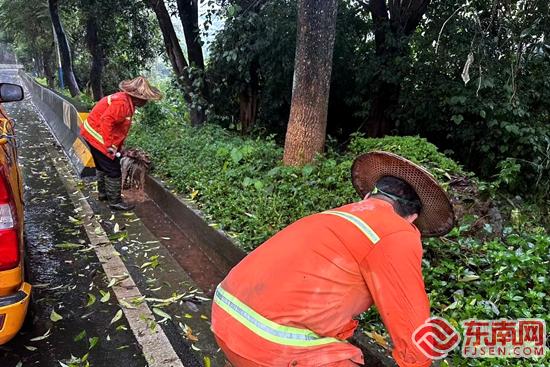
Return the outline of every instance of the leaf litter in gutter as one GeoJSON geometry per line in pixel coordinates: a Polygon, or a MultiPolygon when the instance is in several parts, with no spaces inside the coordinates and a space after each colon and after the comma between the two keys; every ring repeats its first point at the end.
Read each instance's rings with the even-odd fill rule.
{"type": "Polygon", "coordinates": [[[30,339],[30,341],[38,341],[43,340],[47,338],[51,335],[51,329],[48,329],[44,335],[40,336],[30,339]]]}
{"type": "Polygon", "coordinates": [[[86,330],[82,330],[78,335],[74,337],[73,341],[77,342],[81,340],[83,340],[86,335],[86,330]]]}
{"type": "Polygon", "coordinates": [[[88,307],[94,304],[96,300],[96,296],[90,293],[87,294],[88,299],[87,303],[85,307],[88,307]]]}
{"type": "Polygon", "coordinates": [[[110,297],[110,293],[111,292],[107,291],[100,290],[101,295],[102,293],[102,298],[100,300],[101,303],[105,303],[109,301],[110,297]]]}
{"type": "Polygon", "coordinates": [[[50,315],[50,319],[52,322],[56,322],[61,320],[64,318],[60,315],[53,309],[50,315]]]}
{"type": "Polygon", "coordinates": [[[114,323],[115,323],[121,319],[123,312],[121,309],[119,309],[113,318],[110,323],[110,325],[114,323]]]}
{"type": "Polygon", "coordinates": [[[154,313],[159,316],[163,318],[164,319],[158,322],[162,322],[166,320],[166,319],[170,319],[171,321],[172,317],[170,315],[163,311],[157,308],[153,307],[152,309],[153,313],[154,313]]]}

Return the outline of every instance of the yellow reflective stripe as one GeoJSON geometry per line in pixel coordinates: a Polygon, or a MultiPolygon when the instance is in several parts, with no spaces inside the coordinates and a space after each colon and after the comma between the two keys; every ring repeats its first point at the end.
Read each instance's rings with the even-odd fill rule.
{"type": "Polygon", "coordinates": [[[219,285],[216,290],[214,297],[214,301],[217,305],[250,330],[261,337],[267,340],[281,345],[305,347],[316,346],[338,342],[347,342],[334,338],[322,338],[310,330],[297,328],[281,325],[267,319],[259,314],[226,291],[219,285]]]}
{"type": "Polygon", "coordinates": [[[104,144],[104,140],[102,136],[90,126],[86,118],[83,123],[85,130],[89,132],[93,137],[101,143],[104,144]]]}
{"type": "Polygon", "coordinates": [[[329,214],[338,216],[347,220],[350,222],[365,234],[373,244],[376,244],[380,239],[371,227],[360,218],[350,213],[339,211],[330,210],[322,212],[324,214],[329,214]]]}

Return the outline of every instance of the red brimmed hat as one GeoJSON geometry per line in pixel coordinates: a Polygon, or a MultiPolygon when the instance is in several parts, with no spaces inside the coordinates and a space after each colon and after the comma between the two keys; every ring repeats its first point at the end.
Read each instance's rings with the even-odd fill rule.
{"type": "Polygon", "coordinates": [[[421,201],[422,209],[414,223],[424,237],[442,236],[446,234],[454,227],[455,217],[452,205],[446,193],[430,172],[422,167],[398,155],[382,151],[373,151],[356,157],[352,167],[352,181],[355,188],[362,198],[374,190],[376,181],[385,176],[392,176],[401,179],[409,184],[414,189],[421,201]]]}

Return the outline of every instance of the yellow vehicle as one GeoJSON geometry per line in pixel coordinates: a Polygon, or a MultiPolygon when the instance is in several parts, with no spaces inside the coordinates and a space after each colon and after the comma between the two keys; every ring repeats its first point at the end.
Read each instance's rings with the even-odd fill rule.
{"type": "MultiPolygon", "coordinates": [[[[31,285],[25,282],[24,275],[24,244],[23,231],[24,223],[22,185],[20,170],[17,163],[17,154],[13,124],[0,104],[0,345],[4,344],[14,337],[21,328],[26,317],[31,291],[31,285]]],[[[18,85],[6,83],[0,83],[0,103],[23,100],[23,89],[18,85]]]]}

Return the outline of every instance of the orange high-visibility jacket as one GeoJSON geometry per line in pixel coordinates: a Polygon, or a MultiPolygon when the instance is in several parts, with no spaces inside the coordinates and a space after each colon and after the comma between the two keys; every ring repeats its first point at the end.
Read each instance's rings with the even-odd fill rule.
{"type": "Polygon", "coordinates": [[[82,137],[95,148],[113,159],[115,157],[107,152],[107,148],[112,147],[120,151],[129,131],[135,109],[131,97],[122,91],[103,98],[97,103],[81,126],[80,132],[82,137]]]}
{"type": "Polygon", "coordinates": [[[394,343],[393,357],[400,366],[429,366],[432,362],[413,344],[412,334],[429,316],[429,303],[425,290],[421,270],[422,249],[419,230],[396,213],[390,203],[372,198],[306,217],[285,228],[252,252],[234,268],[217,288],[212,309],[212,329],[216,336],[223,341],[232,352],[264,366],[319,366],[348,359],[363,365],[362,351],[344,340],[352,336],[358,322],[353,318],[375,304],[394,343]]]}

